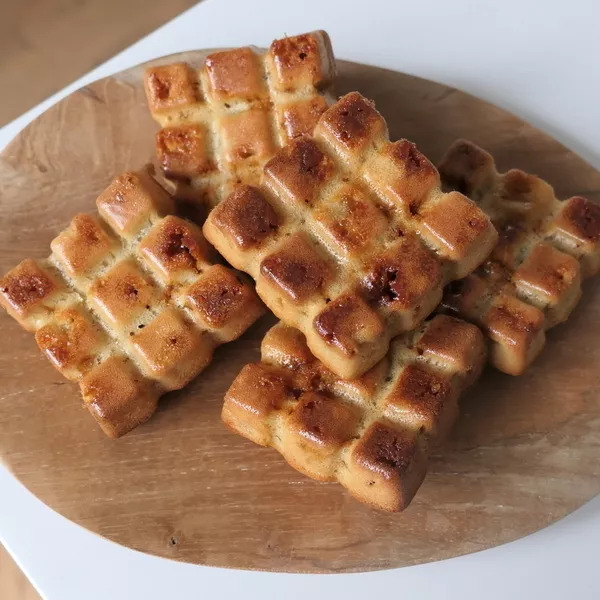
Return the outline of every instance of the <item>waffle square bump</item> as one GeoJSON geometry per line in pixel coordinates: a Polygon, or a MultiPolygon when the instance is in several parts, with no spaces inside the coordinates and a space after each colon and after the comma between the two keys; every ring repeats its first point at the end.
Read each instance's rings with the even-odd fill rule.
{"type": "Polygon", "coordinates": [[[25,259],[0,279],[0,302],[9,313],[28,331],[35,331],[40,325],[46,321],[53,308],[57,295],[67,291],[58,279],[38,262],[32,259],[25,259]]]}
{"type": "Polygon", "coordinates": [[[386,353],[390,338],[416,327],[439,305],[445,284],[474,270],[493,249],[498,236],[488,216],[476,204],[457,192],[443,194],[437,169],[408,141],[389,142],[385,121],[370,102],[354,91],[341,99],[321,115],[313,137],[303,136],[289,142],[265,165],[262,185],[235,191],[210,214],[202,229],[206,237],[232,265],[250,274],[257,283],[257,291],[265,303],[280,318],[302,330],[313,353],[339,376],[350,378],[362,375],[386,353]],[[339,319],[335,319],[339,331],[330,331],[332,311],[349,296],[357,296],[368,309],[352,310],[357,320],[344,331],[339,319]],[[377,330],[376,343],[371,337],[377,330]],[[245,202],[252,202],[252,212],[245,202]]]}
{"type": "Polygon", "coordinates": [[[217,100],[226,100],[235,98],[249,101],[265,97],[266,91],[261,72],[261,64],[257,55],[251,48],[239,48],[234,50],[215,53],[208,56],[206,60],[206,67],[210,88],[210,92],[217,100]]]}
{"type": "Polygon", "coordinates": [[[193,69],[185,63],[175,63],[170,65],[151,67],[147,70],[145,81],[146,92],[152,112],[161,112],[171,109],[184,107],[197,101],[197,84],[193,69]]]}
{"type": "Polygon", "coordinates": [[[184,305],[188,308],[192,319],[205,329],[210,330],[216,338],[223,342],[230,341],[240,336],[264,311],[263,305],[258,299],[253,289],[230,270],[221,265],[213,265],[206,270],[201,277],[181,292],[184,305]]]}
{"type": "Polygon", "coordinates": [[[84,276],[101,262],[116,246],[115,242],[109,235],[96,217],[86,214],[79,214],[73,218],[69,226],[51,242],[51,248],[59,263],[74,277],[84,276]]]}
{"type": "Polygon", "coordinates": [[[130,239],[139,233],[144,226],[148,225],[151,221],[174,211],[174,206],[171,197],[146,172],[128,172],[118,176],[98,198],[96,204],[101,217],[106,221],[115,232],[126,239],[130,239]]]}
{"type": "Polygon", "coordinates": [[[81,376],[91,369],[108,340],[104,332],[85,310],[81,307],[70,307],[55,313],[54,318],[37,330],[35,336],[38,346],[46,355],[52,363],[68,380],[79,380],[81,376]]]}
{"type": "Polygon", "coordinates": [[[207,132],[202,124],[165,127],[156,134],[156,149],[158,162],[167,177],[177,180],[190,180],[197,176],[207,174],[213,171],[217,168],[208,145],[207,132]]]}
{"type": "Polygon", "coordinates": [[[212,357],[212,346],[209,340],[204,337],[202,333],[189,325],[177,310],[168,307],[130,339],[135,352],[139,359],[142,370],[149,378],[159,381],[165,389],[170,390],[179,389],[186,385],[195,375],[208,365],[212,357]]]}
{"type": "Polygon", "coordinates": [[[333,267],[302,234],[295,234],[287,239],[280,247],[263,259],[260,266],[260,276],[257,282],[258,290],[268,289],[271,291],[263,294],[273,293],[278,297],[284,296],[292,302],[297,303],[302,303],[323,292],[333,272],[333,267]]]}
{"type": "Polygon", "coordinates": [[[143,311],[147,310],[156,303],[159,297],[159,293],[157,288],[132,260],[126,260],[116,264],[113,268],[93,282],[89,290],[90,303],[93,309],[112,325],[125,328],[136,320],[143,311]]]}
{"type": "Polygon", "coordinates": [[[205,240],[199,227],[190,222],[172,215],[168,215],[157,223],[142,240],[138,247],[138,254],[144,265],[150,269],[155,277],[165,284],[186,279],[199,273],[210,264],[212,256],[211,250],[205,240]]]}
{"type": "Polygon", "coordinates": [[[330,84],[335,68],[334,59],[328,34],[324,31],[315,31],[310,34],[306,34],[275,40],[271,45],[267,59],[271,64],[273,84],[274,88],[281,92],[294,91],[299,88],[309,87],[322,88],[330,84]]]}
{"type": "Polygon", "coordinates": [[[85,375],[80,384],[82,396],[87,407],[105,433],[110,437],[114,438],[119,437],[147,420],[156,409],[158,398],[158,392],[141,375],[127,358],[120,356],[116,356],[108,358],[85,375]]]}
{"type": "Polygon", "coordinates": [[[273,154],[276,147],[274,141],[269,118],[269,112],[263,108],[253,108],[249,110],[224,116],[220,123],[225,151],[225,159],[233,165],[246,161],[252,161],[263,165],[273,154]]]}
{"type": "Polygon", "coordinates": [[[576,197],[563,201],[557,199],[551,186],[539,178],[515,168],[500,174],[491,155],[471,142],[459,139],[449,149],[440,164],[440,171],[445,188],[465,191],[490,216],[500,233],[499,241],[488,259],[460,285],[451,285],[446,291],[443,304],[446,309],[483,327],[492,342],[491,363],[502,371],[515,375],[522,373],[540,352],[545,342],[544,331],[567,319],[581,296],[581,279],[595,274],[600,268],[600,207],[584,198],[576,197]]]}

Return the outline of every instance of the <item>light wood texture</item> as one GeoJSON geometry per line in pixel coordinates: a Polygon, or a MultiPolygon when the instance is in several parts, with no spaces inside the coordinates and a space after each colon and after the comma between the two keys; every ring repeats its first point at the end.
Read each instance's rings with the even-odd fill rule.
{"type": "MultiPolygon", "coordinates": [[[[82,526],[130,547],[179,560],[232,567],[293,571],[355,571],[415,564],[480,550],[526,535],[567,514],[600,491],[600,418],[599,379],[600,287],[597,280],[586,284],[584,298],[568,324],[551,331],[546,351],[525,376],[515,379],[490,370],[463,403],[463,415],[447,448],[433,459],[428,477],[407,512],[395,515],[376,512],[350,498],[339,485],[316,483],[294,472],[276,452],[258,447],[226,431],[219,418],[223,394],[243,364],[257,359],[260,339],[273,320],[266,317],[237,342],[220,348],[212,365],[188,387],[165,398],[151,421],[118,441],[108,440],[81,406],[76,387],[67,383],[38,352],[33,339],[5,315],[0,316],[0,457],[16,476],[45,503],[82,526]]],[[[77,210],[92,210],[94,198],[116,172],[138,166],[152,156],[154,126],[145,106],[139,67],[81,89],[37,119],[0,156],[0,271],[4,271],[26,256],[46,256],[49,242],[77,210]]],[[[355,88],[373,98],[390,123],[392,139],[404,136],[414,140],[435,161],[457,136],[468,137],[496,155],[500,168],[519,166],[549,179],[561,197],[576,193],[600,199],[600,174],[557,142],[500,109],[447,87],[390,71],[341,62],[340,94],[355,88]]],[[[200,52],[175,56],[171,60],[200,60],[200,52]]]]}
{"type": "Polygon", "coordinates": [[[2,5],[2,17],[0,21],[0,78],[2,82],[2,101],[0,105],[0,126],[5,124],[129,45],[199,1],[197,0],[171,0],[167,2],[156,0],[6,0],[2,5]]]}
{"type": "Polygon", "coordinates": [[[8,553],[0,543],[0,598],[8,600],[40,600],[40,597],[22,572],[21,572],[8,553]]]}

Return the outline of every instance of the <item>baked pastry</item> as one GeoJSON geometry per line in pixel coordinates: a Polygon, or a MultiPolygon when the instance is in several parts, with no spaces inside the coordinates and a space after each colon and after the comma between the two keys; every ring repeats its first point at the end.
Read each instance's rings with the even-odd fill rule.
{"type": "Polygon", "coordinates": [[[109,437],[121,436],[149,418],[156,408],[158,397],[166,391],[181,388],[207,366],[217,345],[238,338],[263,312],[263,306],[252,287],[231,270],[214,262],[210,248],[196,225],[171,215],[172,199],[147,172],[123,173],[96,199],[100,217],[80,213],[51,243],[52,254],[45,260],[26,259],[0,279],[0,303],[26,330],[34,332],[38,346],[65,377],[79,383],[85,404],[109,437]]]}
{"type": "Polygon", "coordinates": [[[274,41],[267,52],[248,47],[213,53],[200,64],[177,63],[150,67],[146,71],[145,85],[149,106],[153,116],[162,128],[156,135],[157,160],[166,177],[176,183],[176,197],[187,199],[195,208],[212,207],[228,194],[236,182],[259,184],[263,166],[281,145],[301,134],[311,133],[317,119],[333,100],[329,90],[335,77],[335,63],[329,37],[323,30],[274,41]]]}
{"type": "Polygon", "coordinates": [[[260,363],[245,365],[226,394],[222,414],[223,421],[234,431],[258,444],[275,448],[296,469],[312,478],[323,481],[338,481],[356,498],[377,508],[389,511],[401,511],[407,506],[424,479],[429,452],[443,440],[458,415],[458,396],[478,377],[486,358],[485,340],[479,329],[473,325],[446,315],[437,315],[418,329],[393,340],[388,355],[362,377],[352,380],[341,379],[322,365],[310,352],[302,332],[280,323],[268,331],[262,343],[260,363]]]}
{"type": "Polygon", "coordinates": [[[460,139],[448,150],[439,167],[443,183],[450,190],[457,190],[469,196],[489,215],[500,234],[499,242],[488,260],[471,275],[450,285],[444,294],[443,308],[482,327],[491,342],[490,361],[500,370],[513,375],[521,374],[544,347],[546,330],[567,319],[581,296],[581,280],[600,271],[600,206],[579,196],[560,201],[556,198],[552,187],[540,178],[516,169],[498,174],[492,155],[470,142],[460,139]]]}
{"type": "Polygon", "coordinates": [[[203,228],[205,236],[233,266],[250,274],[257,283],[258,294],[279,319],[303,332],[312,353],[340,377],[355,378],[368,370],[386,354],[391,337],[417,327],[439,304],[445,283],[466,276],[484,260],[496,243],[497,234],[486,214],[469,199],[457,192],[442,194],[437,169],[407,139],[390,143],[385,121],[369,101],[355,91],[342,98],[320,117],[313,136],[293,139],[266,164],[262,186],[239,186],[211,212],[203,228]]]}

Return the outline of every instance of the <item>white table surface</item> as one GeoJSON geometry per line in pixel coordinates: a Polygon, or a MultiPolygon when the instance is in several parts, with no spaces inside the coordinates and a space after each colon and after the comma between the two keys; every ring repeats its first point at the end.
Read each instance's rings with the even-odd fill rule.
{"type": "MultiPolygon", "coordinates": [[[[157,56],[195,48],[252,44],[266,46],[274,38],[319,28],[330,31],[337,57],[400,70],[455,86],[508,109],[544,129],[600,168],[600,69],[599,2],[592,0],[501,0],[367,0],[362,2],[318,0],[206,0],[134,45],[0,130],[0,148],[40,112],[82,84],[157,56]]],[[[88,532],[57,515],[29,493],[0,466],[0,538],[39,591],[47,600],[98,600],[234,598],[329,598],[362,599],[382,593],[417,599],[482,599],[531,598],[560,599],[570,596],[584,599],[600,597],[596,558],[600,551],[600,496],[556,524],[519,541],[468,556],[420,566],[365,574],[328,576],[272,574],[229,570],[181,564],[128,550],[88,532]]]]}

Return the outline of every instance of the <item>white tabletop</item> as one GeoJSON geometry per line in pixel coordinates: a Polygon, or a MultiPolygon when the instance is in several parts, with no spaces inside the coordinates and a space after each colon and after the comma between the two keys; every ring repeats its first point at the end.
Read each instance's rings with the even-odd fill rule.
{"type": "MultiPolygon", "coordinates": [[[[596,0],[502,0],[365,0],[361,2],[321,0],[206,0],[139,42],[0,130],[0,149],[29,121],[70,91],[90,81],[157,56],[195,48],[252,44],[266,46],[276,37],[321,28],[330,31],[337,57],[400,70],[455,86],[508,109],[550,133],[600,168],[600,71],[596,62],[600,52],[600,37],[597,33],[600,5],[596,0]]],[[[468,556],[420,566],[366,574],[326,576],[291,575],[236,571],[181,564],[131,551],[96,536],[71,523],[40,503],[0,466],[0,538],[46,600],[101,600],[232,598],[254,599],[324,597],[364,598],[380,593],[419,599],[481,599],[532,598],[561,599],[568,596],[586,599],[600,597],[596,573],[600,542],[600,497],[551,527],[513,543],[468,556]]]]}

